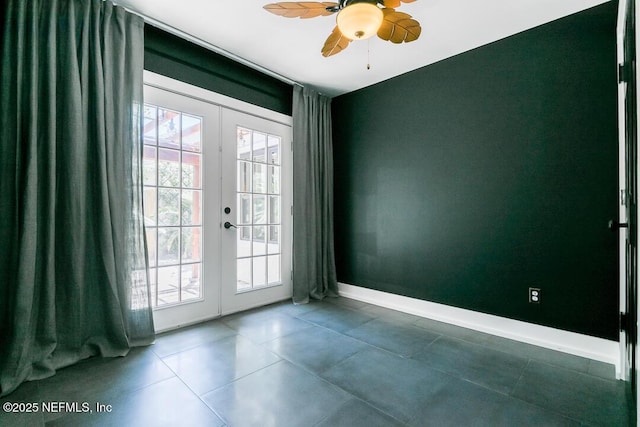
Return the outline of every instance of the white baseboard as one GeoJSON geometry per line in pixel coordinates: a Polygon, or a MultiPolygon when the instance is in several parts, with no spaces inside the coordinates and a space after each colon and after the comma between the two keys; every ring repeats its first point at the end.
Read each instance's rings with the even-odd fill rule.
{"type": "Polygon", "coordinates": [[[620,348],[618,342],[552,328],[464,309],[356,286],[339,283],[339,294],[345,297],[415,315],[522,342],[612,364],[615,366],[617,378],[621,378],[620,355],[620,348]]]}

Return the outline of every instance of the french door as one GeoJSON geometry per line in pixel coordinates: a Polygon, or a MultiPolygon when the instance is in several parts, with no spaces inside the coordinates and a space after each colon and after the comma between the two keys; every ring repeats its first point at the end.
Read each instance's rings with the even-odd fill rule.
{"type": "Polygon", "coordinates": [[[284,124],[230,109],[222,109],[222,237],[222,289],[221,300],[222,314],[239,311],[265,303],[278,301],[291,296],[291,202],[291,127],[284,124]]]}
{"type": "Polygon", "coordinates": [[[145,71],[144,142],[143,170],[144,186],[144,215],[150,270],[150,278],[156,331],[166,330],[291,297],[291,215],[290,118],[145,71]]]}

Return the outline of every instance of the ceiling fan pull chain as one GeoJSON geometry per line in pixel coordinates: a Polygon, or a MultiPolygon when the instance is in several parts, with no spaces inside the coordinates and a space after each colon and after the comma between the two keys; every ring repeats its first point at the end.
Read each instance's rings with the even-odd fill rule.
{"type": "Polygon", "coordinates": [[[367,39],[367,70],[370,70],[370,39],[367,39]]]}

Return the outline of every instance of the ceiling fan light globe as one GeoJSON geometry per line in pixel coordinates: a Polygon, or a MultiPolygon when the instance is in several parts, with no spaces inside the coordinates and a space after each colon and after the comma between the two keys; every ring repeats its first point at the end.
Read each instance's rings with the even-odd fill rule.
{"type": "Polygon", "coordinates": [[[382,23],[383,19],[383,12],[377,5],[370,3],[355,3],[346,7],[339,12],[336,19],[338,27],[343,35],[348,38],[354,40],[363,40],[371,37],[376,34],[382,23]]]}

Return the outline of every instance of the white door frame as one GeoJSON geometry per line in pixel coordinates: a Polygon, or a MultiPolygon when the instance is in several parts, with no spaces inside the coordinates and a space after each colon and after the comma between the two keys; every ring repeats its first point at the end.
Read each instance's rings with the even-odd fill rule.
{"type": "MultiPolygon", "coordinates": [[[[224,109],[232,110],[282,124],[291,127],[293,117],[223,95],[145,70],[144,75],[144,84],[147,86],[182,95],[219,107],[220,115],[224,109]]],[[[200,322],[218,317],[223,314],[227,314],[232,311],[223,312],[221,308],[221,275],[220,260],[221,246],[220,231],[223,230],[221,220],[221,212],[222,208],[220,182],[216,180],[218,185],[217,192],[217,200],[205,202],[204,209],[210,208],[202,215],[209,218],[207,226],[216,228],[217,241],[211,242],[212,246],[203,248],[203,264],[206,272],[208,264],[213,267],[209,272],[209,277],[214,274],[217,285],[217,294],[213,296],[217,302],[217,308],[206,314],[195,316],[188,320],[177,323],[156,323],[156,333],[200,322]],[[216,203],[218,208],[211,206],[216,203]]],[[[218,118],[218,133],[217,137],[218,147],[214,162],[217,162],[217,171],[220,171],[221,131],[222,133],[221,117],[218,118]]],[[[188,312],[190,303],[173,308],[188,312]]],[[[255,304],[259,305],[271,303],[271,300],[265,300],[255,304]]],[[[284,297],[278,295],[278,299],[290,298],[290,294],[284,297]]],[[[287,141],[288,146],[292,141],[287,141]]],[[[287,243],[291,246],[291,242],[287,243]]]]}

